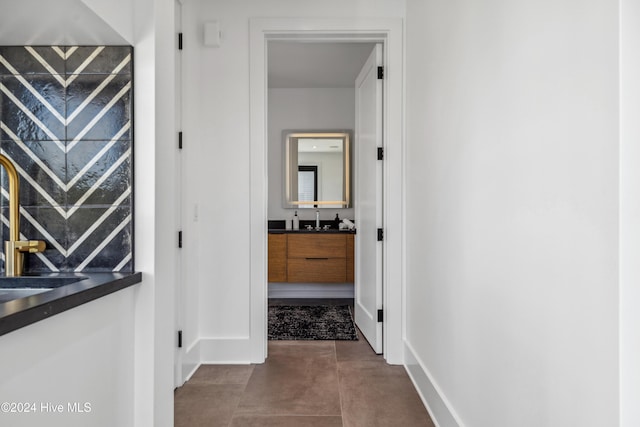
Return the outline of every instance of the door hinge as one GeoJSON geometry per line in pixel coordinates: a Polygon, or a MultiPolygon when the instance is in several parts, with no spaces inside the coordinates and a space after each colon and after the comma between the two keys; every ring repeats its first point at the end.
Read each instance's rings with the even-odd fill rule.
{"type": "Polygon", "coordinates": [[[181,130],[178,134],[178,148],[181,149],[183,148],[183,133],[181,130]]]}
{"type": "Polygon", "coordinates": [[[178,248],[182,248],[182,231],[179,231],[178,234],[178,248]]]}
{"type": "Polygon", "coordinates": [[[383,79],[384,77],[384,67],[382,66],[378,66],[377,71],[377,78],[379,79],[383,79]]]}
{"type": "Polygon", "coordinates": [[[384,234],[383,232],[383,228],[378,228],[377,231],[377,241],[383,241],[384,234]]]}
{"type": "Polygon", "coordinates": [[[384,148],[382,147],[377,147],[377,159],[379,160],[383,160],[384,158],[384,148]]]}
{"type": "Polygon", "coordinates": [[[384,316],[383,318],[384,312],[383,314],[383,309],[379,309],[377,312],[377,321],[379,322],[383,322],[384,316]]]}
{"type": "Polygon", "coordinates": [[[178,33],[178,49],[181,50],[183,49],[183,33],[178,33]]]}
{"type": "Polygon", "coordinates": [[[177,334],[177,340],[178,338],[177,346],[178,348],[182,348],[182,330],[179,330],[177,334]]]}

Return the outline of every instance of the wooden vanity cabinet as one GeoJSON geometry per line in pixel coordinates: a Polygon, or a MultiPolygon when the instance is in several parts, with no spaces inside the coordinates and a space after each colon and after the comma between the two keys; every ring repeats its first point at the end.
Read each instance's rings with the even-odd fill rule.
{"type": "Polygon", "coordinates": [[[324,234],[302,233],[298,234],[291,233],[287,234],[269,234],[269,281],[300,283],[346,283],[354,281],[353,262],[354,234],[330,233],[324,234]],[[283,246],[286,254],[284,274],[282,264],[282,258],[283,246]]]}
{"type": "Polygon", "coordinates": [[[348,234],[346,244],[346,283],[355,283],[354,266],[354,234],[348,234]]]}
{"type": "Polygon", "coordinates": [[[287,234],[270,234],[268,236],[268,282],[287,282],[287,234]]]}

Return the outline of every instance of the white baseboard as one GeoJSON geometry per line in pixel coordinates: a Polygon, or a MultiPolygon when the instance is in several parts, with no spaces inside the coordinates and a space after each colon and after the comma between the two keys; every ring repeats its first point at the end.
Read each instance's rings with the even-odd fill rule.
{"type": "Polygon", "coordinates": [[[242,337],[238,338],[225,339],[215,338],[204,338],[198,340],[186,349],[182,362],[183,382],[188,381],[200,366],[206,364],[250,364],[251,362],[246,360],[247,354],[250,354],[251,343],[248,337],[242,337]]]}
{"type": "Polygon", "coordinates": [[[299,283],[298,283],[268,283],[268,298],[333,298],[354,298],[354,286],[352,283],[336,284],[299,283]]]}
{"type": "Polygon", "coordinates": [[[405,341],[405,349],[404,353],[405,361],[405,367],[432,419],[437,427],[464,427],[464,426],[450,404],[421,361],[409,343],[405,341]]]}
{"type": "Polygon", "coordinates": [[[197,340],[196,342],[187,348],[183,357],[182,362],[182,372],[184,376],[183,381],[184,382],[188,381],[198,368],[201,364],[200,359],[200,340],[197,340]]]}
{"type": "Polygon", "coordinates": [[[252,344],[249,337],[240,337],[236,338],[203,338],[199,340],[200,350],[200,364],[250,364],[251,362],[247,357],[252,354],[252,344]]]}

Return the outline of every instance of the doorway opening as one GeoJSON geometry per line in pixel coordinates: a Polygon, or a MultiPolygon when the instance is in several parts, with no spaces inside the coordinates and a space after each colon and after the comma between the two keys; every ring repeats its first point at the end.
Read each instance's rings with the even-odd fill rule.
{"type": "MultiPolygon", "coordinates": [[[[381,131],[387,153],[393,153],[385,163],[385,172],[382,185],[387,193],[379,210],[388,225],[384,231],[385,239],[380,268],[383,282],[395,284],[381,291],[380,300],[385,300],[385,311],[371,310],[370,317],[382,320],[380,330],[384,330],[384,356],[388,363],[399,364],[403,362],[402,329],[402,290],[404,286],[402,271],[402,247],[403,235],[402,206],[403,144],[402,135],[402,20],[385,18],[368,20],[332,19],[259,19],[251,20],[250,29],[251,62],[250,66],[251,106],[251,189],[251,236],[252,260],[251,265],[252,317],[251,332],[254,361],[264,360],[267,351],[266,328],[268,296],[267,275],[267,245],[269,210],[271,205],[270,191],[275,187],[269,169],[273,151],[266,148],[272,130],[268,124],[271,100],[269,94],[267,70],[269,45],[276,42],[301,43],[326,43],[381,44],[384,62],[389,68],[384,87],[383,103],[380,109],[385,120],[384,127],[381,131]]],[[[331,220],[336,212],[329,210],[331,220]]],[[[348,215],[358,221],[357,215],[348,215]]],[[[355,235],[359,237],[360,227],[355,235]]]]}
{"type": "Polygon", "coordinates": [[[360,332],[360,339],[366,339],[377,354],[382,352],[382,327],[377,314],[382,308],[382,242],[374,239],[375,229],[382,227],[382,161],[376,157],[377,147],[382,148],[382,95],[383,79],[377,68],[382,67],[382,43],[344,41],[272,40],[267,42],[267,109],[269,197],[268,206],[269,232],[280,236],[269,236],[268,257],[269,337],[275,339],[272,329],[287,337],[314,338],[313,329],[321,336],[329,336],[319,324],[337,333],[345,320],[332,321],[331,316],[315,318],[317,323],[310,324],[311,318],[299,319],[300,313],[318,313],[320,305],[333,313],[333,306],[347,307],[360,332]],[[297,230],[281,232],[294,217],[315,232],[300,235],[297,230]],[[329,137],[335,128],[352,137],[345,141],[329,137]],[[305,137],[292,139],[290,129],[305,137]],[[293,207],[289,198],[293,196],[291,188],[296,189],[293,207]],[[342,205],[334,203],[340,200],[353,203],[342,205]],[[301,305],[315,307],[304,312],[301,305]],[[273,275],[271,269],[276,269],[283,274],[273,275]],[[355,223],[357,231],[346,225],[355,223]],[[299,330],[301,325],[309,330],[299,330]]]}

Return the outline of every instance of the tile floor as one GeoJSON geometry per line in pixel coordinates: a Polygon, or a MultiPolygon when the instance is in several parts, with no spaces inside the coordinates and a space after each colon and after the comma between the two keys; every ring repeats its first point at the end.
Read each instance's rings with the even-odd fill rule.
{"type": "Polygon", "coordinates": [[[407,427],[434,426],[407,374],[402,366],[389,366],[380,356],[375,355],[360,333],[360,341],[269,341],[267,362],[257,365],[202,365],[187,383],[175,391],[175,426],[274,427],[371,427],[382,426],[407,427]]]}

